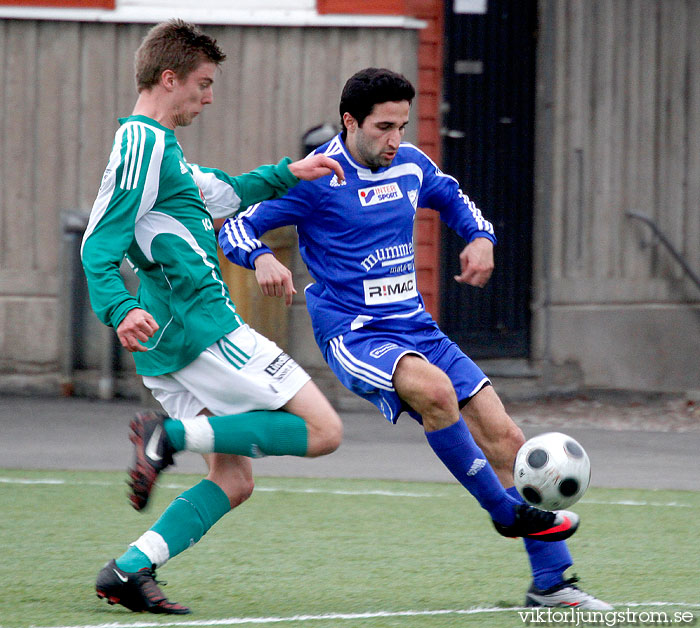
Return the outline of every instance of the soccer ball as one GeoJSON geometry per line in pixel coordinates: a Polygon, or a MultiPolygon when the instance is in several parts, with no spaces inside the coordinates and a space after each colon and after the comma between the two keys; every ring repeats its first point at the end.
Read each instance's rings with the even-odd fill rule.
{"type": "Polygon", "coordinates": [[[550,432],[533,437],[523,444],[517,453],[514,465],[514,480],[516,488],[527,503],[544,510],[555,510],[569,507],[580,499],[588,488],[590,480],[590,460],[584,449],[576,440],[565,434],[557,432],[550,432]]]}

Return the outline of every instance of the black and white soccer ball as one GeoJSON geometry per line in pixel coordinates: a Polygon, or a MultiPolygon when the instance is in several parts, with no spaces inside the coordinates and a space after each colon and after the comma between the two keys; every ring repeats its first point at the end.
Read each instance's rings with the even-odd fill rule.
{"type": "Polygon", "coordinates": [[[578,501],[584,494],[589,486],[591,470],[589,457],[584,449],[576,440],[565,434],[557,432],[551,432],[538,435],[525,442],[517,453],[514,465],[514,480],[516,488],[526,502],[540,509],[549,510],[565,509],[578,501]]]}

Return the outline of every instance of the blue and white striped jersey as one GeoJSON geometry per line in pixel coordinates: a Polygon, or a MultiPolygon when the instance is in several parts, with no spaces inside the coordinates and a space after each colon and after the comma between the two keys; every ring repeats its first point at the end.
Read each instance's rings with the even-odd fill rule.
{"type": "Polygon", "coordinates": [[[219,243],[228,258],[241,266],[254,268],[254,261],[260,254],[272,252],[258,238],[267,231],[285,225],[295,225],[298,231],[300,252],[314,282],[305,289],[307,304],[317,341],[322,345],[339,334],[384,320],[390,320],[401,327],[431,320],[416,286],[414,227],[417,207],[426,207],[440,212],[441,219],[468,242],[477,237],[485,237],[495,242],[493,227],[474,204],[460,189],[456,179],[443,173],[427,155],[411,143],[402,143],[391,166],[374,171],[356,164],[339,135],[316,150],[338,160],[345,172],[346,181],[340,185],[334,174],[310,182],[302,181],[281,198],[255,205],[227,220],[219,233],[219,243]]]}

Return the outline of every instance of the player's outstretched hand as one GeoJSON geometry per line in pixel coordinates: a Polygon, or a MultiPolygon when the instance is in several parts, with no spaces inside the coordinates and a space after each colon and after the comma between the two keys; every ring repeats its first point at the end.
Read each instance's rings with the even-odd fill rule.
{"type": "Polygon", "coordinates": [[[133,352],[137,351],[141,352],[149,350],[142,343],[147,341],[159,328],[159,326],[151,314],[140,308],[136,308],[129,311],[117,328],[117,334],[121,343],[128,351],[133,352]]]}
{"type": "Polygon", "coordinates": [[[343,169],[337,161],[322,154],[315,154],[298,161],[289,164],[289,170],[298,178],[302,180],[311,181],[334,172],[341,183],[345,179],[343,169]]]}
{"type": "Polygon", "coordinates": [[[459,257],[461,269],[461,274],[453,278],[459,283],[465,283],[477,287],[484,287],[489,280],[494,268],[493,248],[493,244],[488,238],[478,237],[464,247],[459,257]]]}
{"type": "Polygon", "coordinates": [[[291,271],[279,261],[271,253],[264,253],[256,258],[254,263],[255,267],[255,275],[262,292],[266,296],[284,297],[286,306],[292,305],[293,296],[296,292],[293,283],[291,271]]]}

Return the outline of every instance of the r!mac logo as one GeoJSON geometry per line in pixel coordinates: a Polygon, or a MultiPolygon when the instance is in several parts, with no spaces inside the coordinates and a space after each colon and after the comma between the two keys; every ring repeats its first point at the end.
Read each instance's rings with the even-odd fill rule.
{"type": "Polygon", "coordinates": [[[403,301],[417,296],[416,282],[414,273],[404,275],[387,277],[376,279],[363,281],[365,300],[365,305],[376,305],[403,301]]]}

